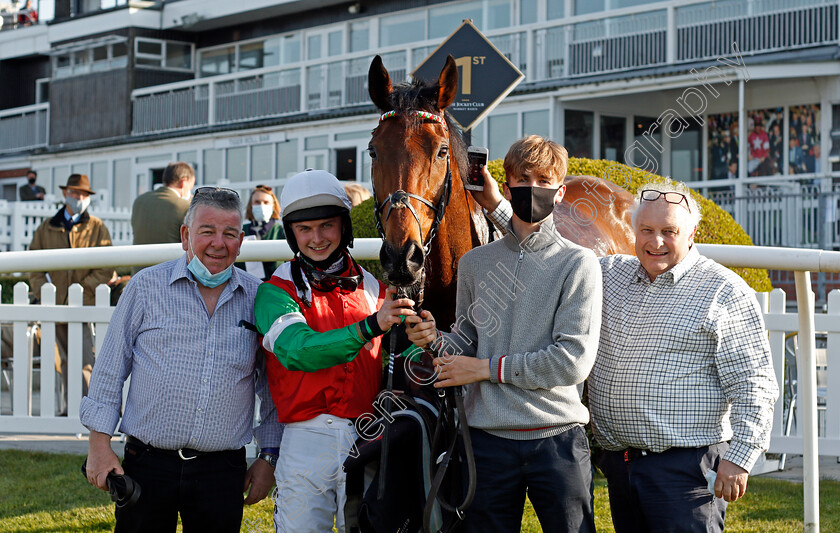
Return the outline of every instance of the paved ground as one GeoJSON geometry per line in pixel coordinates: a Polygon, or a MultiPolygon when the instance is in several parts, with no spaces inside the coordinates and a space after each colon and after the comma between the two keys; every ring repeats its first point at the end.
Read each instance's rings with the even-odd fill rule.
{"type": "MultiPolygon", "coordinates": [[[[0,432],[0,449],[11,449],[40,451],[52,453],[71,453],[85,455],[88,449],[88,439],[87,435],[68,436],[64,435],[25,435],[5,433],[0,432]]],[[[797,482],[802,482],[803,478],[802,461],[802,456],[788,455],[784,470],[760,475],[767,477],[797,482]]],[[[840,464],[835,457],[824,456],[820,458],[819,469],[821,479],[830,479],[840,481],[840,464]]],[[[123,444],[118,438],[113,438],[112,447],[117,454],[122,456],[123,444]]]]}

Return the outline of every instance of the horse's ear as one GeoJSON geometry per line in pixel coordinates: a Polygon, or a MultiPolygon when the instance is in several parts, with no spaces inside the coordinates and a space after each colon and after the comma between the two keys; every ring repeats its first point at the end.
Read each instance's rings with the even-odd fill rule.
{"type": "Polygon", "coordinates": [[[438,82],[439,87],[438,102],[438,109],[443,110],[447,108],[454,100],[456,96],[458,87],[458,70],[454,59],[452,55],[448,55],[446,62],[441,72],[438,82]]]}
{"type": "Polygon", "coordinates": [[[370,96],[372,101],[381,111],[386,112],[391,110],[392,106],[389,98],[392,91],[392,86],[389,74],[384,66],[380,56],[376,55],[371,64],[369,71],[369,78],[368,83],[370,96]]]}

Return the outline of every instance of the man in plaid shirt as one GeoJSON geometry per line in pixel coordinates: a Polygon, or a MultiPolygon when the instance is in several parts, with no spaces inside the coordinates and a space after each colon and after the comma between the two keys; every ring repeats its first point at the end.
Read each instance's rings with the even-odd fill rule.
{"type": "Polygon", "coordinates": [[[735,273],[700,255],[692,244],[701,213],[684,185],[653,184],[639,194],[632,220],[636,238],[636,256],[617,255],[601,259],[604,276],[604,302],[600,346],[589,382],[590,406],[594,435],[605,451],[600,465],[608,480],[612,518],[617,532],[723,531],[726,505],[744,495],[750,470],[769,444],[773,408],[778,392],[763,320],[752,290],[735,273]]]}

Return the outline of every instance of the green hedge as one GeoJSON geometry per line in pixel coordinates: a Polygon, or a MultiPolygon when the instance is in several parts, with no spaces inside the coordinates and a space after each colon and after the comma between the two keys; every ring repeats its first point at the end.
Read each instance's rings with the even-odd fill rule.
{"type": "MultiPolygon", "coordinates": [[[[351,209],[351,218],[353,226],[353,234],[355,238],[378,238],[379,236],[375,226],[374,215],[374,198],[369,198],[351,209]]],[[[376,260],[359,260],[360,265],[378,278],[384,281],[384,271],[381,266],[380,261],[376,260]]]]}
{"type": "MultiPolygon", "coordinates": [[[[695,238],[696,242],[703,243],[745,245],[753,246],[750,236],[735,221],[730,214],[695,191],[692,191],[692,196],[699,205],[702,213],[702,219],[695,238]]],[[[633,194],[642,186],[647,184],[671,180],[639,169],[635,169],[612,161],[580,158],[570,158],[568,172],[569,176],[587,175],[601,177],[624,187],[633,194]],[[628,187],[628,176],[630,182],[628,187]]],[[[773,290],[767,271],[762,269],[731,268],[738,274],[756,291],[765,292],[773,290]]],[[[505,180],[502,160],[495,160],[488,163],[488,169],[493,177],[500,183],[505,180]]]]}

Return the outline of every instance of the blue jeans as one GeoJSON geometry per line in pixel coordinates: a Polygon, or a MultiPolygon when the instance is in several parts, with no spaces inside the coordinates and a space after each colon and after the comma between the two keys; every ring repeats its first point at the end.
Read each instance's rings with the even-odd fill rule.
{"type": "Polygon", "coordinates": [[[465,530],[470,533],[506,532],[516,533],[520,531],[526,493],[534,507],[544,532],[594,532],[593,485],[589,446],[583,427],[577,426],[556,436],[532,440],[514,440],[497,437],[478,429],[470,428],[476,463],[477,483],[474,501],[465,514],[465,530]]]}
{"type": "Polygon", "coordinates": [[[661,453],[652,453],[626,461],[622,451],[604,451],[599,465],[607,478],[612,519],[617,533],[641,533],[645,532],[668,533],[714,533],[723,532],[726,504],[723,499],[713,497],[707,489],[707,482],[704,476],[708,470],[716,470],[722,456],[728,449],[728,443],[719,444],[697,448],[673,448],[661,453]]]}

